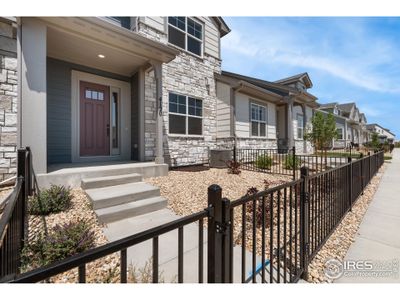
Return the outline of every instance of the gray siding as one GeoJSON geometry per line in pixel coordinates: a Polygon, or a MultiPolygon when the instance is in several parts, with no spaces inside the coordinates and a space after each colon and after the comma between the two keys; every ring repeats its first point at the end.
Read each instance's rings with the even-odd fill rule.
{"type": "Polygon", "coordinates": [[[89,73],[129,82],[130,78],[90,68],[51,58],[47,58],[47,154],[48,164],[63,163],[71,163],[71,71],[76,70],[89,73]]]}
{"type": "Polygon", "coordinates": [[[131,127],[132,125],[131,132],[131,159],[139,161],[139,108],[139,77],[137,72],[131,79],[131,96],[132,100],[131,109],[131,127]]]}

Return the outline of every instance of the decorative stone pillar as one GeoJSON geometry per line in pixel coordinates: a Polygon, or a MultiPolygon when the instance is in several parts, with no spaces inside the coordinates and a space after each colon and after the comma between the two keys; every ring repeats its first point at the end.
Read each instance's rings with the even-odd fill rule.
{"type": "Polygon", "coordinates": [[[155,76],[156,84],[156,141],[155,162],[158,164],[164,164],[163,137],[163,119],[162,114],[163,116],[162,107],[162,63],[154,61],[151,63],[153,67],[155,76]]]}

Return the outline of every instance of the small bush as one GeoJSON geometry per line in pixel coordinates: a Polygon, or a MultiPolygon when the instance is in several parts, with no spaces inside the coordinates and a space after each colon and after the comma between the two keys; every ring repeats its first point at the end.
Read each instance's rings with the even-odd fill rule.
{"type": "Polygon", "coordinates": [[[69,208],[71,201],[72,197],[70,189],[63,186],[52,185],[49,189],[41,191],[38,195],[30,199],[29,204],[29,210],[30,214],[37,215],[47,215],[51,213],[55,213],[63,211],[69,208]]]}
{"type": "Polygon", "coordinates": [[[230,174],[234,174],[239,175],[241,173],[240,166],[241,168],[241,163],[237,161],[233,160],[229,160],[224,163],[227,165],[228,169],[228,173],[230,174]]]}
{"type": "Polygon", "coordinates": [[[273,162],[271,157],[265,154],[258,156],[255,162],[256,167],[260,169],[270,169],[272,165],[272,161],[273,162]]]}
{"type": "Polygon", "coordinates": [[[284,168],[287,169],[291,170],[296,169],[296,170],[300,168],[301,164],[301,161],[299,157],[295,156],[295,158],[293,158],[293,155],[287,155],[283,163],[284,168]]]}
{"type": "Polygon", "coordinates": [[[95,236],[88,223],[82,220],[75,222],[71,222],[61,225],[57,225],[49,232],[48,236],[41,235],[36,238],[36,240],[27,245],[24,249],[22,257],[23,265],[29,265],[36,267],[47,265],[85,251],[94,247],[95,236]]]}
{"type": "MultiPolygon", "coordinates": [[[[262,203],[260,198],[256,199],[255,212],[255,223],[258,228],[262,225],[263,209],[262,203]]],[[[253,220],[253,201],[250,201],[245,204],[246,206],[246,219],[250,222],[254,221],[253,220]]],[[[270,202],[266,200],[265,205],[265,226],[269,228],[270,216],[271,212],[270,211],[270,202]]],[[[252,187],[247,190],[246,196],[251,196],[255,195],[259,192],[257,188],[256,187],[252,187]]]]}

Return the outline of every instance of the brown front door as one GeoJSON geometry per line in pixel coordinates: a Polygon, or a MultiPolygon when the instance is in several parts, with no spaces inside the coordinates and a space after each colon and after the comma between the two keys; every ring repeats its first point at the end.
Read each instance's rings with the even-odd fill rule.
{"type": "Polygon", "coordinates": [[[81,81],[80,82],[80,156],[105,156],[110,155],[110,110],[109,87],[102,85],[81,81]]]}

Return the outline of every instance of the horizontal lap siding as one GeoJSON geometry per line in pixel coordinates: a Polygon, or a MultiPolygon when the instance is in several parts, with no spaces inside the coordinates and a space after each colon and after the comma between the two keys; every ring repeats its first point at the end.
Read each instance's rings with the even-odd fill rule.
{"type": "Polygon", "coordinates": [[[157,16],[151,16],[149,17],[140,17],[140,21],[149,26],[161,32],[164,32],[165,30],[165,17],[157,16]]]}
{"type": "Polygon", "coordinates": [[[231,116],[230,103],[230,86],[220,82],[216,82],[217,88],[217,138],[230,137],[231,135],[230,128],[231,124],[230,120],[231,116]]]}
{"type": "Polygon", "coordinates": [[[271,139],[276,139],[276,105],[270,102],[268,102],[258,99],[239,93],[237,93],[236,98],[236,132],[238,137],[247,138],[251,137],[250,132],[250,112],[249,110],[251,101],[257,104],[265,105],[267,108],[267,136],[264,138],[271,139]]]}
{"type": "Polygon", "coordinates": [[[71,162],[71,72],[66,64],[62,64],[57,61],[49,58],[47,61],[47,144],[48,162],[49,164],[58,163],[64,163],[71,162]]]}
{"type": "Polygon", "coordinates": [[[204,39],[204,50],[205,54],[207,54],[219,59],[220,59],[219,48],[220,38],[220,34],[218,29],[212,20],[208,17],[199,17],[199,18],[204,24],[204,30],[205,34],[204,39]]]}
{"type": "Polygon", "coordinates": [[[47,58],[47,142],[48,164],[63,163],[71,163],[71,74],[72,70],[76,70],[129,82],[130,78],[90,68],[51,58],[47,58]]]}

